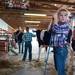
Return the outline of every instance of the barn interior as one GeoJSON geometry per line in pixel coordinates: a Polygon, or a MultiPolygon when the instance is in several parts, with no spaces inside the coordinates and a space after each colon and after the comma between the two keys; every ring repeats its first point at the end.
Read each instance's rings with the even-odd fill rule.
{"type": "MultiPolygon", "coordinates": [[[[57,73],[55,69],[53,54],[53,48],[48,46],[49,56],[48,56],[48,52],[46,54],[45,50],[45,46],[42,47],[41,50],[40,60],[38,62],[39,43],[38,45],[37,37],[33,37],[32,40],[32,58],[33,58],[31,63],[28,62],[28,58],[25,62],[21,60],[23,59],[22,58],[24,53],[19,53],[19,49],[18,44],[16,44],[14,45],[18,48],[12,48],[10,44],[10,40],[12,39],[7,37],[10,36],[20,27],[25,30],[24,28],[27,27],[29,27],[31,32],[34,34],[36,33],[32,32],[34,30],[38,30],[36,29],[43,30],[47,30],[51,24],[53,20],[53,16],[56,17],[55,14],[56,13],[58,9],[63,8],[68,9],[71,14],[72,21],[71,25],[71,29],[74,30],[75,22],[75,0],[0,0],[0,75],[57,75],[57,73]],[[47,55],[48,57],[48,59],[47,64],[45,60],[46,59],[47,59],[47,55]],[[9,42],[7,40],[8,38],[9,42]]],[[[74,60],[75,60],[73,52],[70,52],[68,55],[66,66],[67,68],[67,72],[66,70],[67,75],[75,75],[75,64],[74,60]]],[[[25,47],[22,48],[25,49],[25,47]]],[[[71,49],[73,48],[68,48],[71,49]]],[[[14,41],[13,42],[14,44],[14,41]]]]}

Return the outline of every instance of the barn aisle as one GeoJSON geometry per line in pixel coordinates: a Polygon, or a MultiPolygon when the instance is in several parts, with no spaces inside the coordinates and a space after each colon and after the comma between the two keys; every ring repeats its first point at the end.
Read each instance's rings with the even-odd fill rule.
{"type": "MultiPolygon", "coordinates": [[[[10,56],[11,59],[13,60],[17,60],[16,59],[20,61],[21,61],[24,66],[24,68],[10,75],[44,75],[44,73],[47,73],[45,75],[48,74],[46,75],[51,75],[49,74],[54,75],[55,75],[55,74],[54,70],[55,71],[54,67],[53,58],[53,54],[54,53],[50,52],[49,57],[47,68],[47,71],[45,72],[45,52],[46,54],[44,46],[41,50],[41,52],[40,61],[38,62],[36,61],[38,57],[38,49],[39,51],[37,39],[38,38],[34,37],[32,43],[32,53],[33,59],[31,63],[28,62],[28,57],[26,62],[22,62],[22,60],[23,54],[19,54],[19,55],[15,57],[13,56],[14,57],[10,56]],[[12,57],[13,58],[11,58],[11,57],[12,57]]],[[[52,51],[52,48],[51,49],[52,51]]],[[[18,52],[18,51],[17,50],[17,52],[18,52]]]]}
{"type": "MultiPolygon", "coordinates": [[[[53,53],[51,52],[50,51],[49,58],[47,68],[45,71],[45,61],[44,63],[45,57],[45,49],[44,48],[40,49],[42,50],[41,53],[41,58],[39,59],[42,59],[38,62],[36,61],[38,56],[37,57],[38,53],[38,44],[36,40],[36,36],[32,42],[33,50],[32,54],[33,52],[33,59],[31,63],[28,62],[28,59],[26,62],[22,62],[24,66],[24,68],[19,70],[12,74],[10,75],[57,75],[54,67],[54,63],[53,59],[54,61],[53,57],[53,53]]],[[[21,60],[22,59],[22,55],[21,53],[18,57],[17,55],[17,59],[21,60]]],[[[75,71],[74,73],[72,72],[70,72],[69,75],[75,75],[75,71]]],[[[75,63],[74,62],[74,64],[75,64],[75,63]]],[[[74,70],[73,69],[73,71],[74,71],[74,70]]]]}

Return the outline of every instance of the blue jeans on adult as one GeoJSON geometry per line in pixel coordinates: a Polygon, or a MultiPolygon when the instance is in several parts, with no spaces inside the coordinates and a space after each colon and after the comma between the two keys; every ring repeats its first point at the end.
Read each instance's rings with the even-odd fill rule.
{"type": "Polygon", "coordinates": [[[32,59],[32,47],[31,42],[25,42],[25,49],[23,59],[23,61],[25,61],[27,56],[27,50],[29,53],[29,61],[33,60],[32,59]]]}
{"type": "Polygon", "coordinates": [[[68,52],[67,47],[68,46],[63,46],[65,47],[54,47],[54,58],[55,68],[58,74],[59,75],[66,75],[65,68],[65,64],[68,52]]]}
{"type": "Polygon", "coordinates": [[[23,42],[18,42],[19,49],[19,53],[23,53],[23,42]]]}

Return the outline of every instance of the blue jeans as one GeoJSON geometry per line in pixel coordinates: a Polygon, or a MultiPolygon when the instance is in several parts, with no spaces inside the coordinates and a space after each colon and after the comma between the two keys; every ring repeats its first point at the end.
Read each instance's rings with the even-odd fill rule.
{"type": "Polygon", "coordinates": [[[58,74],[59,75],[66,75],[65,68],[65,64],[68,52],[67,47],[65,46],[63,47],[54,47],[54,58],[55,68],[58,74]]]}
{"type": "Polygon", "coordinates": [[[25,42],[25,49],[23,57],[23,59],[21,60],[25,61],[27,56],[27,50],[29,53],[29,61],[33,60],[32,59],[32,47],[31,42],[25,42]]]}
{"type": "Polygon", "coordinates": [[[19,49],[19,53],[23,53],[23,42],[18,42],[19,49]]]}

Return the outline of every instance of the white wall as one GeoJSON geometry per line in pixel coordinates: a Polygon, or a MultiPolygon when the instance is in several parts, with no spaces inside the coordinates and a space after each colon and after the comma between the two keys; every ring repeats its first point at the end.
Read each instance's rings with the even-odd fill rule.
{"type": "Polygon", "coordinates": [[[15,29],[13,28],[9,25],[3,20],[0,18],[0,28],[5,29],[3,30],[8,30],[8,27],[12,28],[10,29],[15,29]]]}
{"type": "Polygon", "coordinates": [[[8,24],[1,19],[0,20],[0,28],[5,29],[3,30],[8,30],[8,24]]]}

